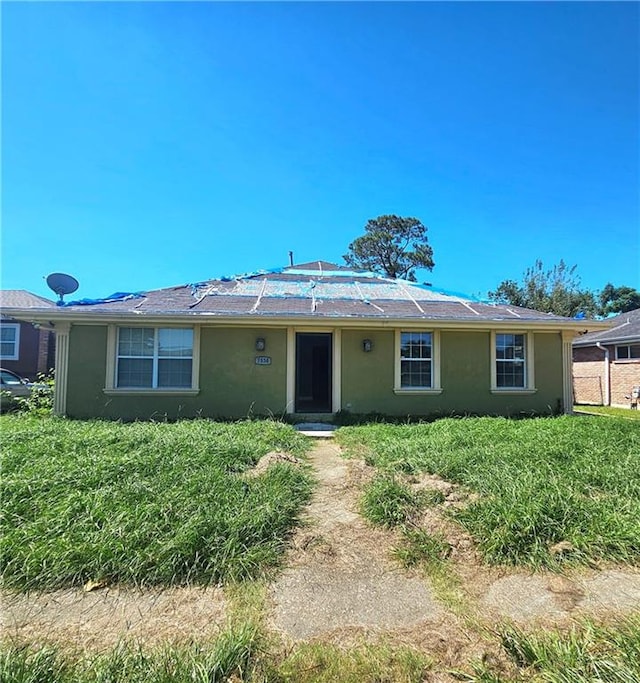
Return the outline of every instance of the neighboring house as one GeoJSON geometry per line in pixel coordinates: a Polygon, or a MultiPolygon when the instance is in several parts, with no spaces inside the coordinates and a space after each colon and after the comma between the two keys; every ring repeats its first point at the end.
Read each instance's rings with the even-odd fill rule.
{"type": "MultiPolygon", "coordinates": [[[[236,417],[289,413],[307,418],[325,416],[341,411],[412,416],[472,413],[513,415],[572,411],[571,342],[586,323],[517,307],[479,303],[404,281],[393,280],[320,261],[274,270],[128,295],[120,294],[101,300],[73,302],[44,311],[22,311],[21,319],[53,322],[57,337],[55,412],[81,418],[99,417],[118,418],[236,417]]],[[[591,329],[603,329],[605,324],[596,322],[591,329]]]]}
{"type": "Polygon", "coordinates": [[[634,388],[640,388],[640,308],[608,319],[611,329],[591,332],[577,338],[573,343],[573,365],[574,395],[576,403],[621,406],[630,406],[634,388]]]}
{"type": "Polygon", "coordinates": [[[54,302],[24,290],[0,290],[0,365],[4,368],[12,371],[23,377],[33,380],[40,373],[46,373],[54,367],[55,359],[55,337],[46,320],[44,325],[22,322],[12,317],[14,310],[55,308],[54,302]]]}

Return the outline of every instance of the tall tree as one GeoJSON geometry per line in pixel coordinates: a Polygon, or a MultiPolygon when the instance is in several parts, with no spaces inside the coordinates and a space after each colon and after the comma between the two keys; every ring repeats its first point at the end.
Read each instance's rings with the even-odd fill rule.
{"type": "Polygon", "coordinates": [[[603,289],[599,296],[601,310],[601,314],[605,316],[612,313],[623,313],[640,308],[640,291],[626,286],[615,287],[609,282],[603,289]]]}
{"type": "Polygon", "coordinates": [[[537,260],[534,266],[526,270],[520,283],[513,280],[505,280],[493,291],[488,293],[489,298],[494,301],[569,317],[582,314],[593,318],[601,312],[593,292],[580,288],[580,278],[576,275],[576,266],[569,267],[561,260],[549,270],[545,270],[541,260],[537,260]]]}
{"type": "Polygon", "coordinates": [[[426,234],[427,228],[416,218],[409,217],[405,218],[394,215],[382,215],[367,222],[364,235],[355,239],[348,247],[349,251],[343,258],[351,266],[380,273],[394,279],[401,278],[416,281],[414,272],[417,267],[431,270],[434,266],[432,247],[428,243],[426,234]]]}

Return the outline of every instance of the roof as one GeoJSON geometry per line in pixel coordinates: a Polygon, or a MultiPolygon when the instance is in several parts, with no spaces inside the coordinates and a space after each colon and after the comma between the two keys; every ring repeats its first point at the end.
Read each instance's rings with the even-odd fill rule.
{"type": "Polygon", "coordinates": [[[573,346],[594,346],[598,343],[609,343],[640,342],[640,308],[635,310],[617,315],[605,321],[611,325],[608,329],[600,331],[596,331],[585,334],[574,340],[573,346]]]}
{"type": "Polygon", "coordinates": [[[483,321],[505,321],[526,327],[529,323],[556,324],[560,327],[585,326],[584,322],[514,306],[485,303],[466,297],[436,290],[429,286],[383,277],[375,273],[359,271],[325,261],[315,261],[287,267],[210,280],[144,292],[115,294],[102,299],[71,301],[57,307],[52,319],[83,320],[106,318],[185,318],[230,319],[327,321],[331,320],[376,321],[420,321],[424,320],[466,322],[476,324],[483,321]]]}
{"type": "Polygon", "coordinates": [[[0,307],[2,310],[10,308],[36,308],[55,307],[55,302],[40,296],[34,294],[26,290],[0,290],[0,307]]]}

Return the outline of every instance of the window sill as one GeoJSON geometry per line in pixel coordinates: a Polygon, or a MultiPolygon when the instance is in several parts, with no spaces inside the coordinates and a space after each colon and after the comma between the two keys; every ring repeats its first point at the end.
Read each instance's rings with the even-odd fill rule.
{"type": "Polygon", "coordinates": [[[115,388],[113,389],[103,389],[103,393],[107,395],[130,395],[140,396],[144,395],[161,396],[194,396],[199,394],[200,389],[184,389],[180,388],[174,389],[162,388],[158,389],[154,388],[147,389],[141,388],[123,388],[121,389],[115,388]]]}
{"type": "Polygon", "coordinates": [[[629,364],[640,363],[640,359],[633,358],[631,359],[617,359],[613,360],[613,364],[629,364]]]}
{"type": "Polygon", "coordinates": [[[495,388],[495,387],[490,390],[492,394],[505,395],[532,395],[537,393],[537,389],[517,388],[495,388]]]}
{"type": "Polygon", "coordinates": [[[431,389],[427,388],[422,389],[420,388],[410,389],[398,388],[394,388],[394,393],[397,395],[437,395],[441,394],[443,390],[440,388],[435,388],[431,389]]]}

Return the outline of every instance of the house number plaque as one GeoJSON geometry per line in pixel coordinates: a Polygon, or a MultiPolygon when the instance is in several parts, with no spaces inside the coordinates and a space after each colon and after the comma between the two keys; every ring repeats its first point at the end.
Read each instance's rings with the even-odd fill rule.
{"type": "Polygon", "coordinates": [[[271,363],[271,357],[269,356],[256,356],[255,359],[255,364],[258,365],[270,365],[271,363]]]}

